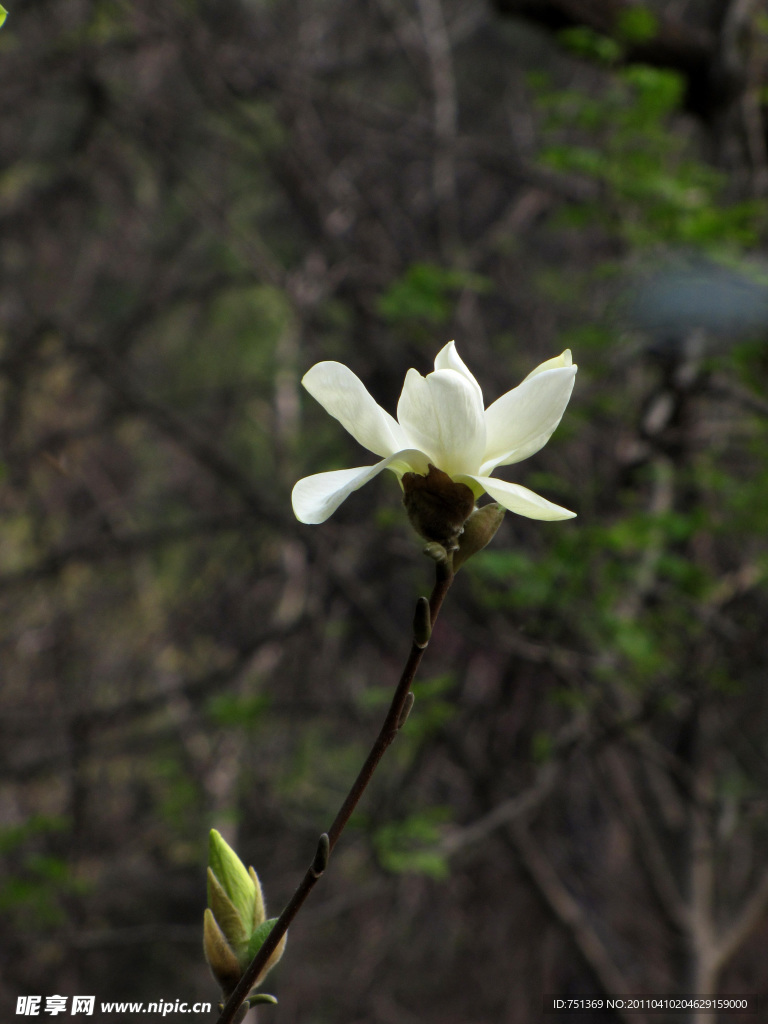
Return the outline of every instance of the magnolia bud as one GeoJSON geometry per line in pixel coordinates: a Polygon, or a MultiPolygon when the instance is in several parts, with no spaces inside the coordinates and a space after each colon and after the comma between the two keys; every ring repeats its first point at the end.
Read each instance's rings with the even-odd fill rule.
{"type": "Polygon", "coordinates": [[[454,572],[470,557],[485,547],[493,538],[503,520],[506,509],[494,501],[477,509],[466,519],[464,529],[459,538],[458,549],[454,554],[453,561],[454,572]]]}
{"type": "Polygon", "coordinates": [[[219,919],[212,899],[211,884],[211,875],[217,882],[225,897],[239,916],[248,935],[265,919],[264,901],[259,880],[252,868],[249,873],[236,854],[216,830],[211,830],[209,838],[209,905],[219,919]]]}
{"type": "MultiPolygon", "coordinates": [[[[238,857],[217,831],[211,829],[209,847],[208,888],[208,906],[204,918],[204,948],[207,961],[226,998],[233,992],[248,965],[261,947],[274,926],[276,919],[267,920],[261,885],[253,868],[246,869],[238,857]]],[[[286,935],[283,936],[254,984],[259,984],[273,965],[279,960],[285,947],[286,935]]]]}

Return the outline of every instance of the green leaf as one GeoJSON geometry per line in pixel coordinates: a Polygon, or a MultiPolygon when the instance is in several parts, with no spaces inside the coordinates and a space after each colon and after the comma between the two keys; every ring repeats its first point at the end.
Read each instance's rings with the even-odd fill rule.
{"type": "Polygon", "coordinates": [[[278,918],[273,918],[265,921],[255,930],[251,936],[248,946],[248,955],[249,961],[253,959],[259,951],[269,935],[278,918]]]}
{"type": "Polygon", "coordinates": [[[0,6],[0,28],[4,23],[8,13],[4,7],[0,6]]]}
{"type": "Polygon", "coordinates": [[[265,712],[269,709],[271,701],[267,695],[259,694],[242,695],[230,694],[216,694],[208,701],[207,710],[211,717],[218,726],[239,726],[245,728],[251,728],[262,720],[265,712]]]}
{"type": "Polygon", "coordinates": [[[385,319],[396,322],[421,319],[433,324],[438,324],[448,320],[454,308],[453,293],[464,290],[480,293],[490,290],[490,280],[480,275],[460,270],[444,268],[428,264],[414,264],[398,279],[392,283],[388,289],[379,299],[378,310],[385,319]]]}
{"type": "Polygon", "coordinates": [[[252,1007],[262,1004],[278,1005],[278,1001],[276,997],[267,993],[257,993],[250,996],[247,1003],[252,1007]]]}
{"type": "Polygon", "coordinates": [[[435,806],[409,816],[398,822],[392,822],[377,829],[372,839],[379,859],[384,868],[394,873],[411,873],[425,875],[439,881],[448,877],[450,873],[448,861],[438,847],[441,836],[441,828],[450,818],[450,813],[446,808],[435,806]]]}
{"type": "Polygon", "coordinates": [[[658,33],[658,20],[655,14],[646,7],[638,6],[623,9],[617,18],[616,27],[617,34],[625,41],[629,43],[642,43],[655,38],[658,33]]]}
{"type": "Polygon", "coordinates": [[[563,30],[558,33],[558,40],[563,46],[579,56],[603,63],[610,64],[622,57],[622,48],[617,42],[586,27],[581,26],[563,30]]]}
{"type": "Polygon", "coordinates": [[[536,764],[542,764],[548,762],[554,754],[554,745],[552,735],[548,732],[544,730],[539,730],[534,733],[531,738],[531,759],[536,764]]]}

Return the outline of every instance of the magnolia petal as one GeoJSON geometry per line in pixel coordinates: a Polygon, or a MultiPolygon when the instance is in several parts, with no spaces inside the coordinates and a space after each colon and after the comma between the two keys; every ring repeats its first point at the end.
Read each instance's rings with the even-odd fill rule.
{"type": "Polygon", "coordinates": [[[477,483],[496,501],[510,511],[529,518],[546,521],[554,521],[572,518],[577,514],[551,502],[525,487],[491,477],[475,475],[469,478],[477,483]]]}
{"type": "Polygon", "coordinates": [[[559,423],[572,393],[577,367],[573,365],[546,369],[531,376],[517,387],[494,402],[485,412],[487,443],[480,472],[484,474],[489,473],[498,466],[519,462],[533,454],[545,445],[559,423]]]}
{"type": "Polygon", "coordinates": [[[386,457],[408,446],[401,427],[392,416],[377,404],[358,377],[347,367],[335,361],[324,361],[313,366],[302,379],[302,383],[309,393],[364,447],[378,455],[386,457]]]}
{"type": "Polygon", "coordinates": [[[409,471],[427,475],[429,458],[421,451],[407,449],[395,453],[373,466],[333,471],[313,475],[299,480],[292,490],[292,501],[294,513],[298,520],[306,524],[318,524],[324,522],[351,493],[363,486],[388,467],[399,476],[409,471]]]}
{"type": "Polygon", "coordinates": [[[546,370],[555,368],[568,367],[572,365],[572,353],[570,349],[566,349],[560,355],[547,360],[540,364],[526,376],[525,381],[546,370]]]}
{"type": "Polygon", "coordinates": [[[482,402],[482,391],[479,384],[466,365],[459,356],[454,341],[451,341],[439,352],[434,362],[435,370],[446,369],[452,369],[460,373],[475,388],[476,388],[482,402]]]}
{"type": "Polygon", "coordinates": [[[412,445],[430,455],[433,466],[452,476],[458,473],[470,473],[478,470],[485,450],[485,426],[482,395],[478,386],[474,386],[462,373],[454,369],[439,369],[423,378],[416,370],[410,369],[407,374],[398,406],[398,419],[412,445]]]}

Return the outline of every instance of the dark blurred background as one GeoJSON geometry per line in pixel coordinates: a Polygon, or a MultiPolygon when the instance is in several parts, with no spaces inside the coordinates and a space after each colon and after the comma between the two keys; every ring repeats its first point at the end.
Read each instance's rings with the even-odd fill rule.
{"type": "Polygon", "coordinates": [[[266,986],[281,1002],[259,1011],[259,1024],[523,1024],[540,1019],[542,994],[768,993],[768,639],[766,635],[768,376],[768,17],[763,3],[740,0],[104,0],[17,0],[0,35],[0,1005],[9,1020],[20,994],[95,994],[98,1000],[217,999],[201,953],[207,831],[215,826],[258,871],[274,914],[290,895],[369,745],[408,648],[413,602],[432,582],[389,473],[353,496],[323,527],[294,521],[289,491],[300,475],[375,462],[299,386],[304,371],[323,358],[345,361],[392,412],[408,366],[424,371],[452,337],[491,401],[568,346],[581,370],[563,423],[542,453],[502,474],[579,513],[573,522],[548,524],[509,516],[493,544],[459,574],[421,671],[414,710],[290,937],[286,954],[266,986]]]}

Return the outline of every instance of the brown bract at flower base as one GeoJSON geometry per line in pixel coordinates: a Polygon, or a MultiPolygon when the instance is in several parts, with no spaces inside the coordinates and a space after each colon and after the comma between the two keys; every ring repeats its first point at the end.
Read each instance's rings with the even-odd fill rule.
{"type": "Polygon", "coordinates": [[[426,476],[411,472],[403,474],[402,481],[404,495],[403,500],[409,518],[416,531],[427,540],[438,542],[451,551],[457,547],[457,539],[475,506],[474,492],[465,484],[454,482],[449,475],[430,464],[426,476]]]}

